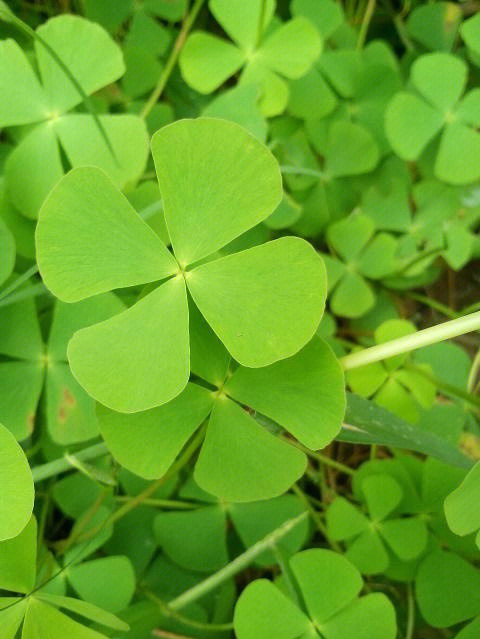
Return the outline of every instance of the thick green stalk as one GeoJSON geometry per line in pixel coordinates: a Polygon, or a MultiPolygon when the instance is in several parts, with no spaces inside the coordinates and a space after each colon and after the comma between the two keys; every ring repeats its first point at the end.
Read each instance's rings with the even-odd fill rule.
{"type": "Polygon", "coordinates": [[[139,117],[146,118],[160,97],[174,68],[184,44],[187,36],[194,23],[199,12],[205,0],[196,0],[190,12],[184,21],[177,38],[174,44],[169,57],[160,76],[157,84],[144,106],[139,117]]]}
{"type": "Polygon", "coordinates": [[[189,604],[197,600],[246,568],[264,551],[275,547],[278,542],[293,529],[308,517],[308,512],[305,511],[298,516],[285,522],[283,525],[252,546],[226,566],[204,580],[183,593],[168,603],[169,608],[175,610],[179,610],[185,607],[189,604]]]}
{"type": "Polygon", "coordinates": [[[480,312],[472,314],[443,323],[394,340],[359,351],[354,352],[339,359],[345,371],[349,370],[386,359],[396,355],[408,352],[480,329],[480,312]]]}

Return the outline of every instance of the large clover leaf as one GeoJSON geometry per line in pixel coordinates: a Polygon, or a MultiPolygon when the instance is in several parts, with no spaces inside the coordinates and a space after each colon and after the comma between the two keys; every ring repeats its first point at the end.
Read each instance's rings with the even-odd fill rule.
{"type": "Polygon", "coordinates": [[[272,21],[275,8],[275,0],[247,0],[210,0],[209,7],[216,19],[235,44],[208,33],[199,31],[190,35],[180,55],[180,67],[184,78],[188,84],[201,93],[210,93],[243,67],[240,83],[259,85],[262,90],[261,107],[264,115],[269,117],[280,114],[287,105],[289,92],[288,85],[283,77],[291,79],[302,77],[309,69],[321,52],[321,39],[316,29],[306,18],[299,16],[278,27],[272,21]]]}
{"type": "Polygon", "coordinates": [[[298,553],[290,560],[289,565],[299,589],[303,607],[288,597],[280,587],[265,579],[256,580],[248,585],[237,602],[234,619],[235,632],[238,639],[297,639],[301,637],[307,639],[323,638],[328,639],[394,639],[396,632],[395,612],[391,602],[382,593],[374,593],[358,598],[364,582],[356,568],[344,557],[329,550],[313,549],[298,553]]]}
{"type": "Polygon", "coordinates": [[[152,146],[166,220],[175,258],[100,169],[84,167],[72,170],[51,192],[41,210],[36,234],[38,262],[45,284],[59,298],[70,303],[112,289],[168,279],[119,316],[77,332],[69,344],[68,355],[74,375],[91,396],[110,408],[124,412],[142,411],[169,402],[185,388],[190,373],[187,290],[203,315],[237,362],[248,367],[262,367],[293,355],[312,338],[324,310],[326,285],[323,261],[308,243],[298,238],[286,237],[214,260],[216,251],[272,213],[282,198],[280,171],[270,151],[238,125],[222,120],[204,118],[179,121],[155,133],[152,146]]]}
{"type": "MultiPolygon", "coordinates": [[[[69,113],[83,101],[83,97],[70,78],[41,42],[35,41],[36,60],[42,84],[38,79],[24,52],[14,40],[8,39],[0,42],[0,127],[16,127],[24,125],[33,125],[21,131],[22,139],[7,160],[5,171],[7,193],[15,207],[27,217],[36,218],[39,208],[49,191],[64,174],[60,146],[71,165],[94,164],[105,170],[119,187],[137,179],[144,169],[148,150],[145,125],[138,117],[131,115],[99,115],[100,128],[90,113],[69,113]]],[[[85,94],[89,95],[118,79],[124,73],[124,65],[120,49],[100,26],[77,16],[65,15],[53,18],[37,29],[38,36],[50,47],[66,66],[85,94]]]]}
{"type": "Polygon", "coordinates": [[[398,93],[391,101],[387,109],[385,117],[386,134],[395,152],[402,158],[409,161],[417,160],[430,142],[437,141],[438,145],[435,160],[434,171],[437,178],[451,184],[467,184],[480,178],[480,135],[477,131],[480,121],[480,90],[474,89],[462,97],[467,81],[468,67],[462,59],[446,53],[430,53],[422,56],[416,60],[412,66],[410,78],[411,90],[398,93]]]}

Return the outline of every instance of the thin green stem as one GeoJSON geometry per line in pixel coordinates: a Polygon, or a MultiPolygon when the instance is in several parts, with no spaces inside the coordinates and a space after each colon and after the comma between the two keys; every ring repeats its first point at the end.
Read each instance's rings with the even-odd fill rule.
{"type": "Polygon", "coordinates": [[[410,365],[406,364],[405,367],[408,370],[413,370],[424,377],[437,387],[443,394],[459,399],[461,399],[477,408],[480,407],[480,397],[479,397],[468,392],[451,384],[447,383],[431,374],[422,368],[412,364],[410,365]]]}
{"type": "Polygon", "coordinates": [[[405,336],[355,352],[340,358],[344,370],[349,370],[379,361],[426,346],[462,335],[480,329],[480,311],[464,317],[457,318],[429,328],[421,330],[413,334],[405,336]]]}
{"type": "MultiPolygon", "coordinates": [[[[153,499],[148,499],[148,498],[143,501],[144,505],[165,509],[180,510],[189,510],[198,509],[202,505],[197,503],[191,502],[187,502],[175,500],[153,499]]],[[[115,501],[122,503],[127,503],[131,501],[135,497],[129,496],[116,496],[115,501]]]]}
{"type": "Polygon", "coordinates": [[[288,439],[287,442],[304,452],[308,456],[318,461],[322,464],[329,466],[341,472],[350,475],[354,475],[355,471],[349,467],[317,451],[313,451],[298,442],[288,439]]]}
{"type": "Polygon", "coordinates": [[[38,266],[35,264],[26,271],[21,275],[15,279],[12,283],[0,292],[0,301],[6,298],[18,288],[25,282],[38,272],[38,266]]]}
{"type": "Polygon", "coordinates": [[[194,586],[169,602],[169,608],[175,610],[179,610],[202,597],[249,566],[258,556],[266,550],[273,548],[281,539],[308,517],[308,512],[303,512],[298,516],[285,522],[284,524],[248,549],[224,567],[198,584],[194,586]]]}
{"type": "Polygon", "coordinates": [[[205,0],[196,0],[190,12],[186,17],[171,51],[168,59],[156,85],[140,113],[140,117],[146,118],[160,97],[175,66],[182,48],[183,48],[188,34],[192,27],[205,0]]]}
{"type": "Polygon", "coordinates": [[[281,165],[280,168],[282,173],[289,174],[293,174],[304,175],[321,178],[325,178],[325,174],[323,172],[305,167],[299,167],[288,165],[281,165]]]}
{"type": "Polygon", "coordinates": [[[266,0],[262,0],[260,9],[258,22],[257,29],[256,47],[257,49],[260,45],[261,39],[263,31],[263,27],[265,16],[266,0]]]}
{"type": "Polygon", "coordinates": [[[473,360],[470,370],[467,383],[467,389],[468,393],[473,393],[475,389],[478,376],[480,369],[480,348],[476,354],[473,360]]]}
{"type": "Polygon", "coordinates": [[[407,586],[407,625],[406,630],[405,639],[413,639],[415,626],[415,604],[411,582],[407,586]]]}
{"type": "MultiPolygon", "coordinates": [[[[50,477],[58,475],[76,468],[66,457],[62,457],[50,462],[34,467],[32,471],[34,482],[40,482],[50,477]]],[[[88,461],[109,454],[109,451],[105,443],[99,443],[74,453],[74,457],[82,461],[88,461]]]]}
{"type": "Polygon", "coordinates": [[[76,541],[81,542],[94,536],[102,529],[105,524],[112,524],[126,515],[149,498],[163,485],[172,477],[176,475],[190,460],[201,444],[205,435],[205,428],[201,427],[198,431],[184,451],[163,476],[150,484],[145,490],[134,497],[129,501],[123,504],[107,518],[106,522],[96,527],[89,530],[84,534],[79,536],[76,541]]]}
{"type": "Polygon", "coordinates": [[[178,621],[184,625],[200,630],[203,630],[211,632],[224,632],[233,629],[233,622],[219,624],[199,622],[183,615],[177,611],[171,608],[171,606],[149,590],[141,588],[141,592],[158,606],[164,616],[169,617],[178,621]]]}
{"type": "Polygon", "coordinates": [[[297,484],[292,486],[292,490],[299,498],[304,504],[307,508],[314,523],[319,531],[327,541],[332,548],[338,552],[342,552],[340,546],[333,540],[329,537],[328,531],[320,515],[316,510],[311,503],[309,498],[300,488],[297,484]]]}
{"type": "Polygon", "coordinates": [[[361,50],[365,43],[366,38],[370,24],[376,5],[376,0],[368,0],[367,4],[359,32],[356,45],[357,50],[361,50]]]}
{"type": "Polygon", "coordinates": [[[436,300],[432,299],[425,295],[411,291],[409,291],[407,296],[411,299],[431,308],[431,309],[439,312],[451,319],[455,319],[463,315],[451,309],[447,306],[441,303],[436,300]]]}

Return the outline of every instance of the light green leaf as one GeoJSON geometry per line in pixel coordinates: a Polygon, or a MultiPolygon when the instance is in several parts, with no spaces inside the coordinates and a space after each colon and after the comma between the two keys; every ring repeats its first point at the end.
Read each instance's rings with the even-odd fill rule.
{"type": "Polygon", "coordinates": [[[379,161],[379,149],[372,135],[363,126],[346,121],[340,120],[333,123],[329,129],[326,156],[326,169],[331,177],[340,177],[361,174],[373,170],[379,161]]]}
{"type": "Polygon", "coordinates": [[[14,206],[24,215],[32,219],[36,219],[42,204],[49,192],[63,175],[63,171],[58,144],[52,127],[48,124],[41,124],[26,135],[20,143],[8,157],[5,167],[5,178],[7,194],[14,206]]]}
{"type": "Polygon", "coordinates": [[[420,93],[426,98],[428,102],[443,114],[453,107],[463,93],[467,79],[468,67],[461,58],[445,53],[431,53],[419,57],[414,63],[411,70],[411,80],[420,93]]]}
{"type": "Polygon", "coordinates": [[[480,18],[478,13],[464,21],[460,28],[460,33],[468,48],[476,55],[480,55],[480,18]]]}
{"type": "Polygon", "coordinates": [[[180,67],[184,80],[193,88],[200,93],[207,94],[212,92],[216,89],[241,68],[245,61],[245,54],[234,45],[227,41],[209,33],[197,31],[189,37],[180,55],[180,67]]]}
{"type": "Polygon", "coordinates": [[[210,325],[236,360],[244,366],[255,367],[265,366],[281,359],[291,356],[310,340],[319,324],[324,308],[326,289],[325,269],[321,258],[308,243],[299,238],[285,237],[202,265],[187,274],[188,288],[195,302],[210,325]]]}
{"type": "Polygon", "coordinates": [[[0,588],[15,592],[24,593],[28,593],[34,588],[36,575],[37,526],[35,518],[33,515],[29,522],[25,527],[20,534],[10,539],[6,540],[0,542],[0,588]]]}
{"type": "Polygon", "coordinates": [[[26,56],[15,40],[10,39],[0,41],[0,94],[2,98],[0,105],[0,128],[37,122],[43,120],[47,114],[48,108],[46,97],[26,56]]]}
{"type": "Polygon", "coordinates": [[[228,352],[215,334],[205,320],[194,303],[190,302],[189,307],[190,343],[190,361],[191,371],[204,380],[209,382],[218,388],[222,386],[227,375],[231,359],[228,352]]]}
{"type": "Polygon", "coordinates": [[[383,573],[389,565],[389,557],[384,545],[378,533],[374,530],[366,530],[349,545],[345,556],[364,574],[369,575],[373,575],[383,573]]]}
{"type": "Polygon", "coordinates": [[[108,556],[68,567],[68,579],[73,588],[83,600],[101,609],[114,613],[124,610],[130,602],[134,594],[136,582],[132,564],[126,556],[108,556]]]}
{"type": "Polygon", "coordinates": [[[409,518],[390,520],[383,522],[380,529],[382,536],[393,551],[402,561],[410,561],[420,556],[426,548],[428,535],[427,529],[424,521],[418,518],[410,517],[409,518]]]}
{"type": "Polygon", "coordinates": [[[304,636],[311,626],[310,620],[276,587],[270,582],[265,579],[260,579],[249,584],[239,597],[235,610],[234,621],[235,633],[239,639],[297,639],[304,636]]]}
{"type": "Polygon", "coordinates": [[[208,415],[214,399],[210,392],[195,384],[188,384],[184,391],[170,402],[159,407],[132,415],[117,413],[101,406],[96,407],[102,435],[114,457],[127,469],[146,479],[155,479],[164,475],[188,439],[208,415]]]}
{"type": "Polygon", "coordinates": [[[257,53],[260,61],[271,70],[291,79],[299,78],[305,74],[321,53],[322,43],[317,31],[309,20],[299,16],[287,22],[274,31],[262,44],[257,53]]]}
{"type": "Polygon", "coordinates": [[[361,490],[365,499],[369,513],[373,521],[378,522],[386,518],[400,503],[403,495],[401,487],[395,479],[386,474],[380,475],[367,476],[361,484],[361,490]]]}
{"type": "MultiPolygon", "coordinates": [[[[120,48],[99,25],[74,15],[60,15],[49,20],[38,28],[37,33],[56,53],[87,95],[91,94],[118,79],[123,73],[125,69],[120,48]]],[[[66,111],[81,103],[83,99],[69,77],[50,53],[39,41],[35,39],[35,48],[40,72],[52,115],[57,115],[66,111]]]]}
{"type": "Polygon", "coordinates": [[[462,482],[445,500],[445,514],[448,525],[453,532],[458,535],[467,535],[480,529],[480,511],[478,498],[480,486],[480,463],[477,463],[470,471],[462,482]]]}
{"type": "Polygon", "coordinates": [[[240,80],[240,85],[253,85],[259,88],[261,94],[260,101],[260,105],[263,116],[269,118],[282,114],[288,104],[289,94],[289,87],[287,82],[278,75],[254,59],[254,60],[246,65],[241,75],[240,80]]]}
{"type": "Polygon", "coordinates": [[[460,185],[477,181],[480,177],[480,135],[476,130],[458,121],[448,124],[442,136],[435,164],[435,176],[449,184],[460,185]]]}
{"type": "Polygon", "coordinates": [[[160,286],[127,310],[108,320],[77,332],[69,343],[68,356],[73,374],[86,391],[99,402],[112,409],[127,413],[146,410],[165,403],[177,396],[187,384],[189,372],[188,310],[184,279],[176,276],[160,286]]]}
{"type": "Polygon", "coordinates": [[[126,631],[130,628],[127,624],[112,614],[88,602],[68,597],[42,592],[38,592],[35,597],[57,607],[66,609],[99,624],[118,631],[126,631]]]}
{"type": "Polygon", "coordinates": [[[48,604],[32,597],[29,601],[23,628],[22,639],[58,639],[65,637],[72,639],[105,639],[105,635],[101,634],[74,621],[48,604]]]}
{"type": "Polygon", "coordinates": [[[388,106],[385,113],[385,131],[388,139],[393,149],[402,159],[411,161],[417,159],[428,143],[442,129],[443,119],[441,113],[413,94],[401,92],[393,97],[388,106]]]}
{"type": "Polygon", "coordinates": [[[256,48],[258,37],[270,22],[275,10],[275,0],[252,0],[246,3],[241,0],[209,0],[209,8],[212,13],[228,35],[236,42],[238,46],[247,52],[252,52],[256,48]],[[263,16],[262,25],[260,23],[263,16]]]}
{"type": "Polygon", "coordinates": [[[239,367],[225,386],[225,392],[235,399],[273,419],[293,434],[302,443],[312,449],[324,448],[340,430],[345,408],[344,383],[342,369],[328,345],[318,338],[314,338],[310,343],[294,356],[266,367],[258,368],[249,368],[239,367]]]}
{"type": "Polygon", "coordinates": [[[220,397],[215,404],[207,431],[207,435],[196,465],[194,475],[196,481],[202,489],[228,501],[241,502],[272,498],[284,493],[304,472],[307,458],[299,450],[275,437],[259,425],[240,407],[225,397],[220,397]]]}
{"type": "Polygon", "coordinates": [[[0,600],[0,621],[4,635],[4,639],[15,639],[18,630],[24,618],[28,603],[28,599],[24,598],[2,597],[0,600]]]}
{"type": "Polygon", "coordinates": [[[291,560],[290,565],[302,592],[311,619],[323,629],[325,622],[349,604],[360,592],[362,588],[362,578],[358,571],[345,557],[329,550],[311,549],[296,554],[291,560]]]}
{"type": "Polygon", "coordinates": [[[200,118],[195,120],[181,120],[160,130],[152,138],[152,148],[165,214],[166,222],[175,254],[180,264],[184,267],[213,253],[269,216],[280,202],[282,195],[280,171],[275,158],[259,141],[235,123],[208,118],[200,118]]]}
{"type": "Polygon", "coordinates": [[[389,599],[382,593],[373,593],[357,600],[330,619],[321,627],[326,639],[342,639],[353,636],[357,639],[395,639],[397,633],[395,609],[389,599]]]}
{"type": "Polygon", "coordinates": [[[348,271],[335,289],[330,300],[330,305],[333,312],[340,316],[353,318],[360,317],[373,307],[375,302],[375,295],[370,285],[365,281],[361,275],[353,271],[348,271]]]}
{"type": "Polygon", "coordinates": [[[94,166],[104,171],[119,189],[128,184],[135,182],[144,172],[148,155],[148,138],[145,122],[135,115],[121,114],[99,116],[99,120],[112,148],[108,147],[95,119],[90,114],[68,114],[57,119],[54,123],[54,128],[56,133],[72,167],[89,166],[94,166]]]}
{"type": "Polygon", "coordinates": [[[30,519],[33,507],[34,493],[32,474],[26,457],[21,448],[13,436],[4,426],[0,425],[0,541],[10,539],[20,534],[30,519]]]}
{"type": "Polygon", "coordinates": [[[101,170],[91,167],[84,167],[71,170],[50,194],[41,210],[36,235],[36,242],[39,268],[46,286],[59,298],[67,302],[75,302],[87,297],[116,288],[129,286],[159,280],[175,273],[178,268],[173,258],[156,234],[138,215],[128,201],[115,187],[101,170]]]}
{"type": "Polygon", "coordinates": [[[291,4],[291,11],[293,15],[301,15],[309,19],[315,25],[322,37],[326,39],[331,36],[344,20],[342,7],[333,0],[322,0],[322,2],[312,3],[311,0],[294,0],[291,4]]]}

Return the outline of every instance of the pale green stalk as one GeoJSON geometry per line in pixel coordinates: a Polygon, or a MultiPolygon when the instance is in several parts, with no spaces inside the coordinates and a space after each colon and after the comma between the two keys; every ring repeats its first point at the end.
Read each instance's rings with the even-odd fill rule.
{"type": "Polygon", "coordinates": [[[397,355],[408,352],[471,332],[480,329],[480,311],[466,316],[442,323],[436,326],[421,330],[413,334],[408,335],[359,351],[354,352],[339,359],[345,371],[349,370],[384,360],[397,355]]]}

